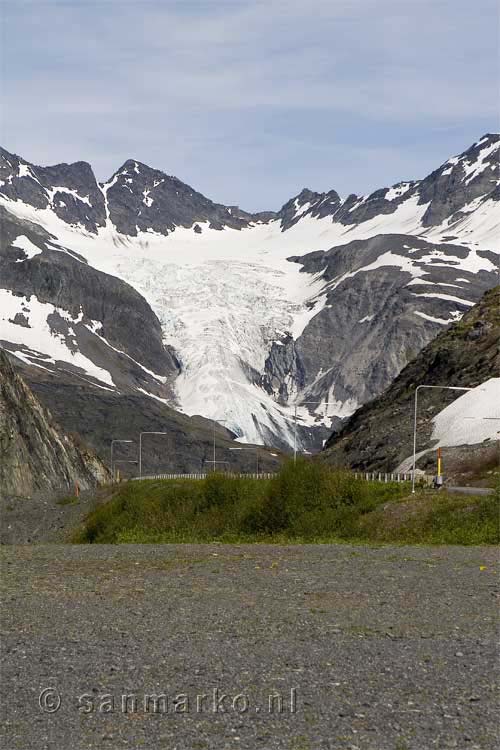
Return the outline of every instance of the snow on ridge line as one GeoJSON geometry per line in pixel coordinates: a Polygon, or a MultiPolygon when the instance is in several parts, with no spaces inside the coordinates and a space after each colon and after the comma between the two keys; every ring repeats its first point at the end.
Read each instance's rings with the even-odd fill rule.
{"type": "Polygon", "coordinates": [[[489,166],[491,168],[498,167],[498,164],[492,167],[484,161],[492,154],[499,149],[499,143],[495,141],[488,146],[481,148],[478,158],[474,161],[463,161],[462,166],[466,175],[465,185],[467,185],[476,177],[484,171],[489,166]]]}
{"type": "Polygon", "coordinates": [[[54,204],[53,203],[56,192],[57,193],[69,194],[76,199],[86,204],[90,207],[92,207],[89,196],[81,196],[75,189],[71,189],[63,186],[54,186],[50,188],[44,188],[49,197],[50,203],[54,204]]]}
{"type": "Polygon", "coordinates": [[[384,197],[385,200],[392,201],[395,199],[399,198],[407,192],[411,188],[412,184],[411,182],[402,182],[396,184],[389,188],[384,197]]]}

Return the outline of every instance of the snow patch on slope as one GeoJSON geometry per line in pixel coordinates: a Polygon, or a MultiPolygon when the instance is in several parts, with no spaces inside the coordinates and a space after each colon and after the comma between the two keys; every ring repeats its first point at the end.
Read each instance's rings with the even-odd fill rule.
{"type": "Polygon", "coordinates": [[[16,296],[10,290],[0,289],[0,338],[20,347],[12,351],[17,357],[28,364],[47,369],[44,365],[65,362],[84,371],[88,375],[114,388],[114,383],[110,373],[98,366],[76,349],[75,334],[72,325],[80,322],[80,318],[72,319],[68,312],[48,303],[42,303],[33,294],[29,298],[16,296]],[[64,336],[53,329],[49,323],[48,318],[55,313],[69,324],[68,336],[64,336]],[[21,315],[27,322],[27,326],[12,322],[16,315],[21,315]]]}
{"type": "MultiPolygon", "coordinates": [[[[470,183],[473,179],[483,172],[489,165],[486,161],[487,157],[498,150],[498,143],[495,141],[488,146],[483,147],[480,151],[478,158],[472,162],[464,161],[462,165],[467,178],[465,182],[466,185],[470,183]]],[[[493,165],[492,170],[493,168],[498,165],[493,165]]]]}
{"type": "Polygon", "coordinates": [[[23,262],[34,257],[39,254],[41,254],[42,250],[32,242],[29,238],[24,235],[19,235],[12,243],[12,247],[20,249],[24,252],[27,257],[19,259],[15,262],[23,262]]]}
{"type": "Polygon", "coordinates": [[[434,425],[431,439],[438,441],[437,446],[446,447],[477,444],[489,439],[500,439],[500,378],[492,378],[479,386],[459,397],[436,416],[433,421],[434,425]]]}

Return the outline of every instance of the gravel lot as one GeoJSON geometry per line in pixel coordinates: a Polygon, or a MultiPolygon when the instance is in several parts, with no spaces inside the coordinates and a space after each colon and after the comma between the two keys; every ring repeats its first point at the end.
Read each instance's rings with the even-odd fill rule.
{"type": "Polygon", "coordinates": [[[366,750],[492,749],[498,747],[494,686],[499,672],[495,639],[498,623],[498,553],[492,548],[305,546],[144,545],[115,546],[34,545],[1,547],[4,604],[1,610],[2,650],[1,658],[3,747],[7,750],[160,749],[184,750],[237,748],[307,750],[344,748],[366,750]],[[167,701],[155,703],[143,696],[164,693],[167,701]],[[277,694],[284,700],[281,713],[277,694]]]}

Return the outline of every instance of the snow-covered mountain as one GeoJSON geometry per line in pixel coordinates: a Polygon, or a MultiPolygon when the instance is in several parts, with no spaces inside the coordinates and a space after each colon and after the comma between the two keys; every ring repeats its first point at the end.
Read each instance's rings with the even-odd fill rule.
{"type": "Polygon", "coordinates": [[[362,197],[352,195],[342,199],[334,190],[321,194],[306,189],[276,212],[252,213],[214,203],[177,179],[130,159],[106,183],[98,184],[88,163],[39,167],[0,149],[0,204],[3,208],[0,254],[0,343],[30,367],[31,380],[51,370],[62,383],[70,377],[95,391],[143,394],[190,414],[200,414],[220,421],[245,441],[291,446],[294,439],[294,410],[297,403],[300,447],[318,445],[338,421],[384,390],[409,360],[445,326],[457,319],[496,283],[500,233],[500,136],[489,134],[459,156],[451,158],[423,180],[403,182],[362,197]]]}

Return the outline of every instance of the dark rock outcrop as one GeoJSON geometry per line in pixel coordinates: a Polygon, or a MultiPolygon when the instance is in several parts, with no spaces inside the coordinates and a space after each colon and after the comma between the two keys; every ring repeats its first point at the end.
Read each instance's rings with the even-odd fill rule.
{"type": "Polygon", "coordinates": [[[30,497],[50,493],[73,492],[75,483],[83,489],[91,488],[110,478],[101,460],[81,443],[77,444],[55,424],[49,411],[43,407],[11,365],[4,351],[0,349],[0,495],[30,497]]]}
{"type": "Polygon", "coordinates": [[[132,159],[127,160],[106,183],[99,185],[89,164],[80,162],[43,167],[37,166],[0,147],[0,193],[10,200],[19,200],[38,209],[49,209],[68,224],[79,225],[86,230],[95,233],[106,224],[107,216],[119,233],[133,237],[140,231],[168,234],[178,226],[191,227],[195,223],[208,223],[211,228],[221,230],[227,227],[240,230],[252,223],[272,220],[274,212],[249,213],[237,208],[215,203],[177,178],[132,159]]]}
{"type": "Polygon", "coordinates": [[[221,230],[225,227],[240,229],[248,225],[250,221],[257,220],[254,216],[213,202],[174,176],[170,176],[160,171],[134,160],[128,160],[103,187],[106,192],[110,218],[116,228],[120,233],[134,237],[138,231],[150,231],[165,235],[174,230],[176,226],[190,227],[195,223],[208,223],[211,228],[221,230]]]}
{"type": "Polygon", "coordinates": [[[79,224],[87,230],[94,232],[100,227],[105,225],[106,217],[104,197],[90,165],[85,162],[80,162],[43,167],[35,166],[0,147],[0,176],[1,192],[10,199],[22,201],[40,209],[49,208],[61,219],[70,224],[79,224]]]}

